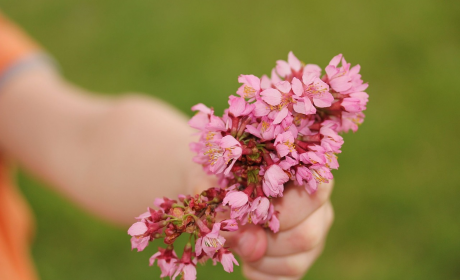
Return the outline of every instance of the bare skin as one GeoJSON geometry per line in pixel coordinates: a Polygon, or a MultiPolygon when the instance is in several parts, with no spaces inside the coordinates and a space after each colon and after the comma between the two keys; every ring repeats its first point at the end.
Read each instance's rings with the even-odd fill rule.
{"type": "MultiPolygon", "coordinates": [[[[32,173],[46,181],[57,190],[91,212],[109,221],[125,226],[134,222],[133,218],[152,205],[153,198],[166,196],[172,198],[180,194],[192,193],[215,185],[215,180],[204,174],[201,167],[191,161],[193,156],[188,147],[193,138],[194,131],[187,125],[187,118],[164,102],[131,94],[118,99],[104,99],[72,85],[64,80],[50,67],[44,64],[16,76],[0,89],[0,150],[18,162],[32,173]]],[[[327,233],[333,219],[333,212],[329,197],[333,187],[332,183],[321,185],[317,193],[310,196],[301,187],[288,186],[283,197],[275,206],[280,213],[281,228],[279,233],[273,234],[254,226],[248,226],[236,233],[226,237],[243,261],[243,273],[249,280],[300,279],[321,253],[327,233]]]]}

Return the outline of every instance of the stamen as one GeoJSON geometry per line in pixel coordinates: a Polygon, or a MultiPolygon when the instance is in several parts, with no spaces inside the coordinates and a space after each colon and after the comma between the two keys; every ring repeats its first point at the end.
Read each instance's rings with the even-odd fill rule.
{"type": "Polygon", "coordinates": [[[244,87],[244,91],[245,95],[244,96],[245,98],[249,98],[253,96],[256,91],[255,89],[246,85],[244,87]]]}

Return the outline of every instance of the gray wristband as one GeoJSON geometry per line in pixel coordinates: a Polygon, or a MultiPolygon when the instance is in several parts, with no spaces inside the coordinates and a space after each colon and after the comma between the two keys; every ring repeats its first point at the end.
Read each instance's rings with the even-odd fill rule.
{"type": "Polygon", "coordinates": [[[53,58],[48,55],[44,53],[34,53],[23,58],[17,61],[6,69],[0,76],[0,92],[2,88],[6,83],[19,74],[34,68],[43,64],[48,64],[56,68],[59,68],[57,62],[53,58]]]}

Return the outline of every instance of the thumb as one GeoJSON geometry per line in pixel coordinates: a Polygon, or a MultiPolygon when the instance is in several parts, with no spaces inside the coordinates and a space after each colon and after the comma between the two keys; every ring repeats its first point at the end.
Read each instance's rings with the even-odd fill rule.
{"type": "Polygon", "coordinates": [[[238,231],[234,232],[229,232],[225,234],[225,238],[226,238],[229,245],[235,253],[239,255],[242,260],[246,262],[253,262],[259,260],[266,252],[268,243],[266,233],[264,229],[258,226],[250,224],[241,227],[238,231]]]}

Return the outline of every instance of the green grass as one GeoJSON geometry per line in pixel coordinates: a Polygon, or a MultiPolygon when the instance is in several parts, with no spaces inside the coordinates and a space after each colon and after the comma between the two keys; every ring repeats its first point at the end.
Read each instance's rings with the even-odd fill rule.
{"type": "MultiPolygon", "coordinates": [[[[368,91],[370,98],[366,120],[358,133],[347,135],[340,161],[341,168],[335,173],[336,187],[332,198],[337,216],[324,253],[304,279],[390,279],[460,279],[460,224],[458,219],[460,190],[459,150],[460,126],[458,78],[460,61],[460,2],[442,0],[332,1],[171,1],[139,0],[126,1],[104,0],[0,0],[2,10],[19,23],[48,49],[61,64],[64,75],[81,86],[100,92],[143,92],[162,98],[190,115],[189,107],[201,101],[221,111],[226,107],[227,97],[238,88],[237,77],[241,73],[259,75],[270,72],[277,59],[285,59],[290,49],[305,62],[316,63],[323,67],[336,54],[343,53],[349,62],[361,64],[363,78],[371,84],[368,91]]],[[[48,190],[27,175],[21,174],[19,182],[36,215],[38,228],[33,254],[42,279],[158,279],[158,268],[148,267],[147,260],[152,251],[139,253],[131,252],[126,229],[117,229],[90,216],[48,190]]],[[[207,266],[199,270],[200,279],[240,279],[239,269],[234,275],[227,274],[218,267],[207,266]]]]}

